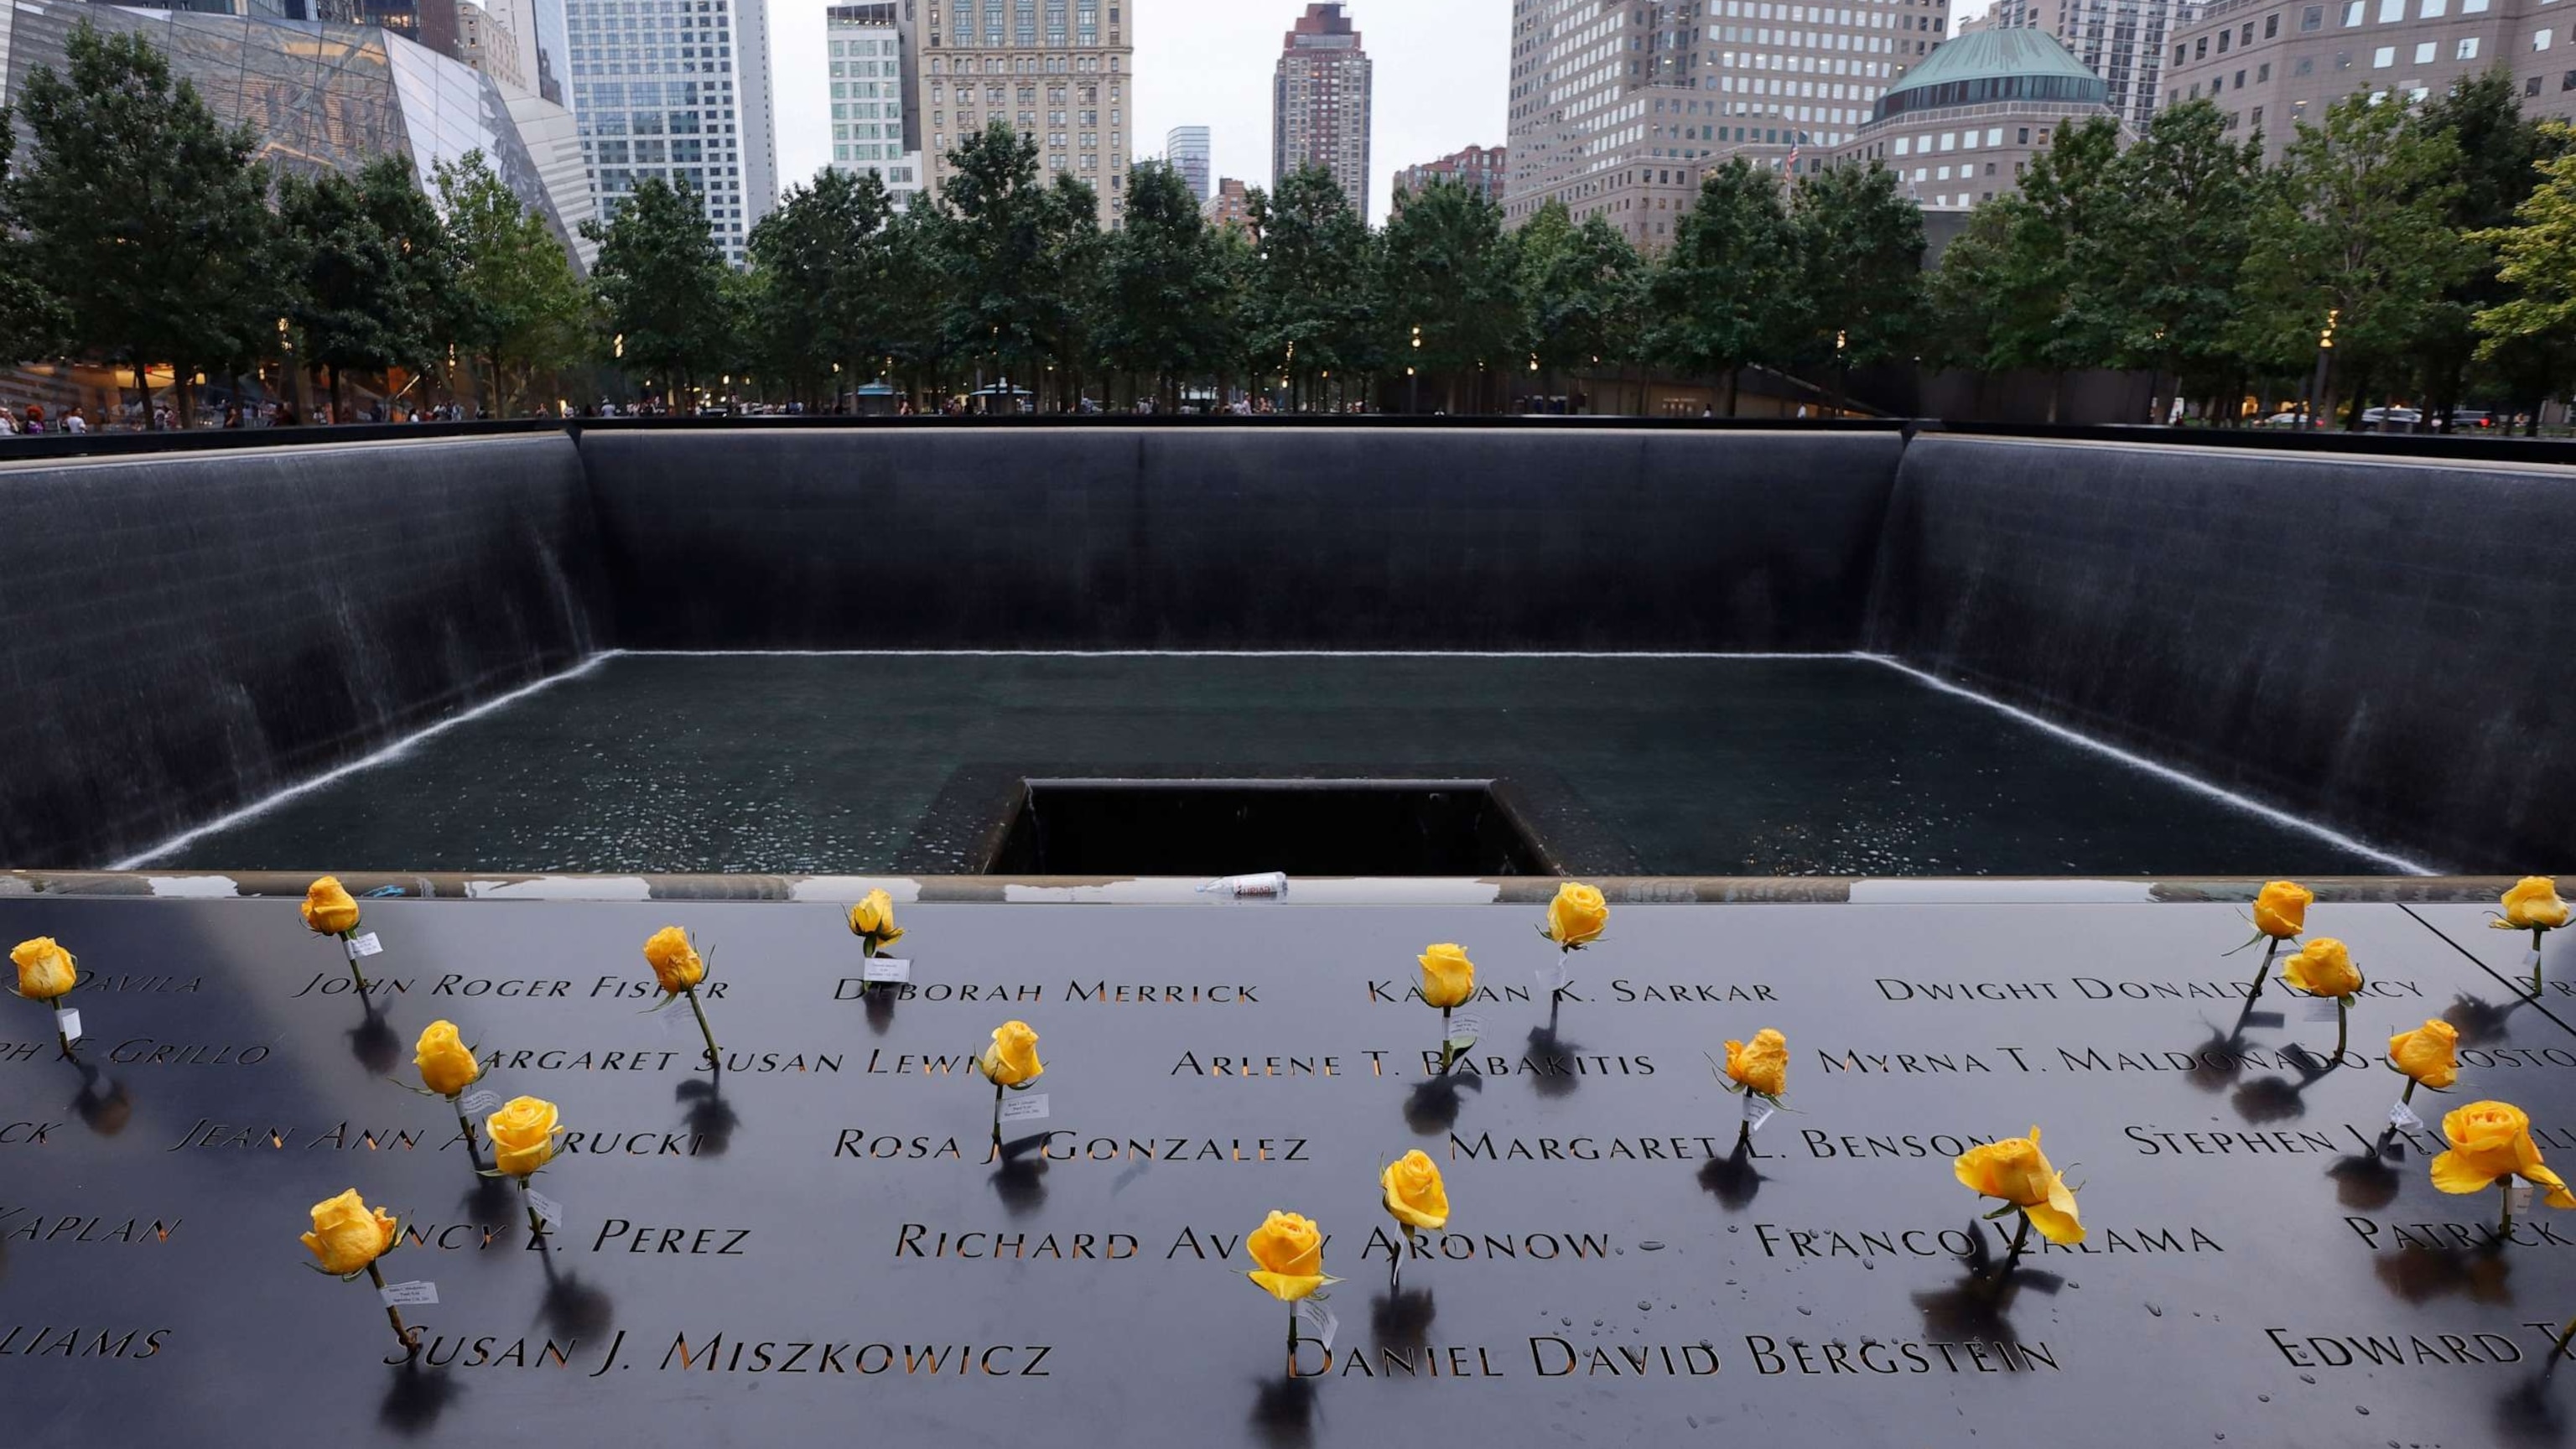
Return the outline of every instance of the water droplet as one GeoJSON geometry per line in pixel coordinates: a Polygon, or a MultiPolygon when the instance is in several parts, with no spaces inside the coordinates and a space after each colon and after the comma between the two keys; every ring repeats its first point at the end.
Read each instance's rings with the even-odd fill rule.
{"type": "Polygon", "coordinates": [[[2271,1402],[2271,1396],[2267,1394],[2258,1395],[2258,1401],[2265,1403],[2271,1402]]]}
{"type": "Polygon", "coordinates": [[[1560,1322],[1561,1326],[1573,1326],[1573,1320],[1569,1317],[1561,1317],[1560,1322]]]}
{"type": "Polygon", "coordinates": [[[1659,1241],[1648,1240],[1642,1242],[1638,1245],[1641,1250],[1650,1252],[1663,1250],[1665,1244],[1659,1241]]]}
{"type": "Polygon", "coordinates": [[[2163,1310],[2160,1306],[2153,1303],[2149,1303],[2145,1305],[2152,1316],[2159,1318],[2163,1316],[2163,1310]]]}
{"type": "Polygon", "coordinates": [[[1637,1305],[1639,1311],[1644,1312],[1651,1312],[1653,1306],[1651,1302],[1646,1300],[1640,1300],[1637,1305]]]}
{"type": "Polygon", "coordinates": [[[2304,1382],[2313,1385],[2319,1381],[2312,1375],[2303,1373],[2298,1377],[2304,1382]]]}
{"type": "Polygon", "coordinates": [[[1796,1310],[1803,1316],[1812,1316],[1813,1310],[1809,1307],[1802,1305],[1796,1310]]]}
{"type": "Polygon", "coordinates": [[[2363,1416],[2367,1416],[2371,1413],[2370,1409],[2365,1406],[2358,1406],[2357,1404],[2356,1409],[2357,1413],[2363,1416]]]}

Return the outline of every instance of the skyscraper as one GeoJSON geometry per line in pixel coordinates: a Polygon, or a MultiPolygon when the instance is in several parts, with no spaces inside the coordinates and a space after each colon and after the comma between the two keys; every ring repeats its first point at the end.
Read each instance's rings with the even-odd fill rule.
{"type": "Polygon", "coordinates": [[[965,139],[997,119],[1036,142],[1045,174],[1069,173],[1094,186],[1103,227],[1116,227],[1123,217],[1130,149],[1125,116],[1133,101],[1133,36],[1128,12],[1136,0],[903,0],[915,47],[915,108],[927,107],[925,160],[932,183],[944,184],[950,173],[948,154],[965,139]]]}
{"type": "Polygon", "coordinates": [[[1310,4],[1285,37],[1274,80],[1274,189],[1289,174],[1309,163],[1324,165],[1363,219],[1370,213],[1372,66],[1341,0],[1310,4]]]}
{"type": "Polygon", "coordinates": [[[1488,199],[1499,203],[1502,199],[1507,168],[1507,148],[1471,146],[1434,161],[1410,166],[1396,172],[1395,185],[1399,193],[1417,192],[1438,180],[1458,181],[1488,199]]]}
{"type": "Polygon", "coordinates": [[[1509,222],[1523,223],[1551,198],[1561,200],[1579,217],[1599,212],[1642,247],[1668,246],[1677,213],[1688,208],[1703,169],[1740,154],[1780,172],[1810,173],[1825,166],[1827,150],[1850,140],[1887,88],[1947,37],[1949,0],[1854,0],[1851,4],[1817,5],[1771,0],[1512,0],[1509,161],[1505,208],[1509,222]]]}
{"type": "Polygon", "coordinates": [[[2187,22],[2194,8],[2187,0],[1998,0],[1988,19],[1995,29],[2029,28],[2042,30],[2062,42],[2080,62],[2108,82],[2111,110],[2135,130],[2142,130],[2153,117],[2160,101],[2165,52],[2170,36],[2187,22]]]}
{"type": "Polygon", "coordinates": [[[826,12],[833,166],[841,170],[873,172],[884,182],[898,209],[908,208],[924,187],[922,161],[917,147],[908,147],[904,125],[911,66],[904,55],[897,0],[873,0],[869,3],[833,5],[826,12]]]}
{"type": "Polygon", "coordinates": [[[1165,153],[1168,163],[1187,180],[1194,197],[1204,204],[1211,195],[1212,137],[1207,126],[1181,126],[1169,131],[1165,153]]]}
{"type": "Polygon", "coordinates": [[[701,198],[713,237],[728,262],[740,266],[749,232],[776,200],[776,160],[772,126],[766,0],[566,0],[573,107],[604,216],[613,217],[626,196],[648,176],[688,187],[701,198]]]}

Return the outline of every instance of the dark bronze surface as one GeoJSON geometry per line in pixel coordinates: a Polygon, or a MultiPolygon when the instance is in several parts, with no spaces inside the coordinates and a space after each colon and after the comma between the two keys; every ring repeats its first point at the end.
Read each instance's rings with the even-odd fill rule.
{"type": "Polygon", "coordinates": [[[2378,990],[2353,1014],[2353,1064],[2316,1074],[2279,1055],[2334,1039],[2277,985],[2240,1027],[2244,922],[2227,904],[1622,906],[1554,1018],[1531,973],[1553,961],[1531,905],[904,906],[915,995],[853,1001],[861,956],[834,903],[368,901],[382,996],[363,1007],[334,943],[307,935],[290,900],[0,899],[0,943],[51,933],[83,958],[81,1062],[59,1060],[40,1006],[0,998],[0,1374],[14,1443],[1081,1444],[1086,1445],[1655,1443],[2467,1446],[2564,1442],[2576,1367],[2551,1377],[2545,1324],[2576,1314],[2576,1215],[2543,1211],[2501,1252],[2484,1242],[2498,1199],[2435,1193],[2421,1141],[2370,1152],[2400,1080],[2375,1062],[2390,1031],[2448,1013],[2471,1052],[2460,1090],[2419,1111],[2493,1095],[2529,1109],[2558,1165],[2576,1169],[2576,995],[2513,1004],[2523,937],[2485,930],[2474,905],[2320,904],[2310,924],[2347,941],[2378,990]],[[529,1252],[516,1201],[476,1180],[445,1104],[401,1091],[418,1030],[443,1015],[501,1063],[486,1085],[553,1098],[582,1142],[537,1179],[572,1220],[547,1253],[529,1252]],[[2079,1189],[2093,1252],[2039,1252],[1997,1279],[2001,1242],[1950,1175],[1949,1142],[2032,1126],[2079,1189]],[[385,1260],[388,1281],[435,1280],[422,1362],[405,1365],[371,1288],[315,1275],[297,1241],[312,1203],[354,1185],[428,1239],[385,1260]],[[1319,1219],[1340,1327],[1330,1372],[1285,1378],[1286,1310],[1245,1281],[1240,1239],[1273,1207],[1319,1219]],[[1039,1030],[1056,1138],[988,1163],[989,1087],[953,1068],[1013,1015],[1039,1030]],[[1502,1072],[1427,1085],[1437,1013],[1402,998],[1422,945],[1460,941],[1495,990],[1473,1058],[1502,1072]],[[1411,1146],[1442,1162],[1462,1256],[1411,1260],[1390,1296],[1377,1172],[1411,1146]],[[685,1010],[645,1016],[643,938],[676,922],[712,951],[710,1017],[730,1065],[711,1081],[685,1010]],[[1791,1108],[1731,1159],[1737,1114],[1703,1057],[1767,1024],[1792,1042],[1791,1108]],[[967,1234],[1021,1236],[1021,1257],[956,1256],[967,1234]],[[1944,1249],[1974,1240],[1988,1277],[1944,1249]]]}

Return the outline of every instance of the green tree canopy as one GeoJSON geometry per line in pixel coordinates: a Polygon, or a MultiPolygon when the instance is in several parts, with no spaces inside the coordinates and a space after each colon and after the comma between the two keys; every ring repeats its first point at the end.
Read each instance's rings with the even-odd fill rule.
{"type": "Polygon", "coordinates": [[[1796,310],[1799,361],[1831,366],[1836,375],[1835,403],[1843,403],[1849,369],[1913,357],[1917,346],[1924,286],[1922,263],[1925,241],[1920,209],[1899,193],[1893,172],[1878,164],[1845,163],[1802,177],[1791,194],[1790,213],[1797,259],[1796,310]]]}
{"type": "Polygon", "coordinates": [[[1521,302],[1530,335],[1528,343],[1546,373],[1555,374],[1598,366],[1616,368],[1637,360],[1643,314],[1645,263],[1624,234],[1597,213],[1576,224],[1562,199],[1550,198],[1517,233],[1521,302]]]}
{"type": "Polygon", "coordinates": [[[455,346],[478,365],[492,415],[509,417],[515,400],[540,377],[575,360],[583,343],[588,304],[563,244],[541,219],[501,180],[478,149],[433,172],[455,265],[448,330],[455,346]]]}
{"type": "Polygon", "coordinates": [[[1450,411],[1457,411],[1460,382],[1475,388],[1487,372],[1518,372],[1530,357],[1515,241],[1504,232],[1500,208],[1479,190],[1443,177],[1413,193],[1401,193],[1378,246],[1377,295],[1387,303],[1380,315],[1390,340],[1419,357],[1416,364],[1443,378],[1450,411]]]}
{"type": "Polygon", "coordinates": [[[2101,342],[2104,362],[2155,371],[2155,418],[2167,416],[2168,386],[2233,370],[2237,362],[2226,343],[2254,213],[2263,194],[2260,137],[2231,144],[2224,114],[2205,98],[2160,110],[2141,139],[2104,168],[2100,205],[2089,208],[2090,230],[2073,235],[2070,256],[2070,307],[2080,318],[2073,331],[2101,342]]]}
{"type": "Polygon", "coordinates": [[[1650,310],[1655,319],[1649,345],[1654,356],[1686,375],[1727,381],[1727,414],[1736,413],[1741,369],[1756,362],[1783,357],[1794,344],[1797,321],[1795,239],[1777,174],[1740,156],[1705,174],[1696,201],[1676,222],[1673,246],[1658,261],[1648,285],[1650,310]]]}
{"type": "Polygon", "coordinates": [[[1246,346],[1253,371],[1283,376],[1308,389],[1327,372],[1352,372],[1372,359],[1371,235],[1328,170],[1310,162],[1282,179],[1275,196],[1255,189],[1250,194],[1257,260],[1246,302],[1246,346]]]}
{"type": "Polygon", "coordinates": [[[609,224],[585,223],[584,233],[600,245],[592,280],[607,327],[622,340],[624,360],[667,384],[676,408],[705,375],[727,364],[730,314],[725,291],[727,268],[708,227],[702,197],[684,183],[676,188],[658,177],[647,177],[625,196],[609,224]]]}
{"type": "Polygon", "coordinates": [[[2448,289],[2466,279],[2476,268],[2479,248],[2452,228],[2448,218],[2459,191],[2459,152],[2450,135],[2426,128],[2408,105],[2358,94],[2330,107],[2322,125],[2300,124],[2272,194],[2256,214],[2240,292],[2243,310],[2231,341],[2251,360],[2286,372],[2314,357],[2331,318],[2335,366],[2318,413],[2328,414],[2338,393],[2349,385],[2358,401],[2367,379],[2399,371],[2448,289]]]}
{"type": "Polygon", "coordinates": [[[103,34],[83,20],[66,42],[67,75],[37,65],[23,84],[21,113],[35,143],[30,162],[11,182],[12,200],[32,258],[66,313],[68,338],[81,351],[136,368],[168,363],[179,383],[182,426],[193,412],[187,397],[191,375],[261,351],[278,315],[266,171],[253,163],[258,141],[246,127],[221,127],[189,82],[174,80],[166,57],[137,34],[103,34]]]}
{"type": "Polygon", "coordinates": [[[1140,161],[1129,175],[1124,227],[1107,239],[1096,340],[1107,367],[1151,378],[1167,409],[1177,409],[1183,378],[1225,370],[1234,351],[1225,292],[1232,283],[1217,237],[1205,223],[1190,184],[1166,163],[1140,161]]]}

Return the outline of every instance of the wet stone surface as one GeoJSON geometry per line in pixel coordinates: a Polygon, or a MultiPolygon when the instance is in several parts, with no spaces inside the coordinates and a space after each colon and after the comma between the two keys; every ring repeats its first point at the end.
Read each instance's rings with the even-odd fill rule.
{"type": "Polygon", "coordinates": [[[860,954],[834,903],[366,902],[374,991],[361,998],[336,943],[308,936],[288,900],[0,900],[0,940],[52,934],[81,955],[79,1060],[61,1060],[37,1005],[0,1000],[0,1366],[27,1443],[775,1443],[842,1437],[859,1415],[887,1442],[1102,1444],[1654,1443],[1719,1434],[1819,1444],[2510,1445],[2563,1443],[2576,1380],[2550,1371],[2550,1331],[2576,1309],[2576,1215],[2537,1208],[2497,1242],[2498,1193],[2452,1198],[2430,1186],[2428,1133],[2381,1134],[2401,1082],[2376,1059],[2390,1033],[2439,1015],[2461,1031],[2464,1077],[2421,1115],[2490,1096],[2527,1108],[2546,1156],[2576,1166],[2576,998],[2554,980],[2536,1005],[2514,996],[2521,944],[2466,907],[2318,906],[2309,924],[2346,941],[2369,980],[2338,1066],[2332,1030],[2277,984],[2248,1010],[2244,922],[2222,905],[1622,906],[1557,1003],[1534,983],[1553,958],[1527,907],[901,905],[909,993],[859,1000],[860,954]],[[448,1104],[406,1093],[414,1037],[444,1017],[491,1063],[479,1089],[558,1102],[564,1150],[535,1181],[563,1224],[534,1252],[516,1192],[477,1179],[448,1104]],[[1951,1175],[1954,1151],[2035,1125],[2078,1195],[2089,1240],[2003,1265],[2006,1232],[1951,1175]],[[422,1342],[402,1350],[370,1286],[315,1275],[297,1241],[311,1204],[354,1186],[405,1223],[387,1281],[435,1283],[438,1301],[401,1308],[422,1342]],[[1276,1208],[1320,1222],[1335,1339],[1287,1354],[1287,1311],[1247,1282],[1243,1237],[1276,1208]],[[1439,1015],[1408,996],[1414,952],[1455,940],[1479,963],[1481,1036],[1450,1080],[1426,1075],[1439,1015]],[[1011,1017],[1038,1030],[1049,1111],[992,1148],[993,1091],[965,1063],[1011,1017]],[[705,1004],[725,1065],[710,1073],[686,1006],[654,1014],[639,944],[660,925],[687,926],[713,960],[705,1004]],[[1738,1153],[1739,1111],[1707,1059],[1766,1025],[1791,1042],[1787,1107],[1738,1153]],[[1380,1169],[1416,1147],[1446,1174],[1452,1222],[1412,1243],[1394,1282],[1380,1169]]]}

